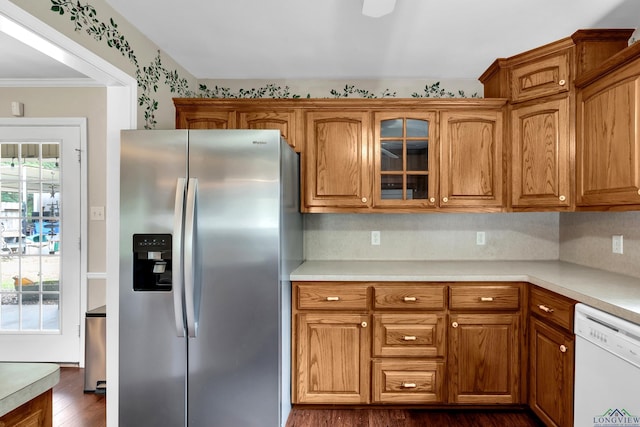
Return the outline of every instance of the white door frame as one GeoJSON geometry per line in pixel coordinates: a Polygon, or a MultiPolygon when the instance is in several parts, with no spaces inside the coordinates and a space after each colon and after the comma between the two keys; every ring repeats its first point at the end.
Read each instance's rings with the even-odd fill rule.
{"type": "MultiPolygon", "coordinates": [[[[106,272],[85,272],[85,283],[87,275],[97,278],[102,274],[106,280],[107,318],[107,381],[110,397],[107,402],[107,427],[118,427],[118,374],[119,370],[118,357],[119,351],[118,347],[119,255],[118,231],[119,227],[119,177],[120,129],[137,129],[137,83],[136,79],[7,0],[0,0],[0,19],[8,19],[34,36],[27,44],[51,56],[70,67],[88,76],[98,84],[107,87],[107,97],[106,174],[107,186],[106,199],[106,255],[106,272]],[[43,50],[40,43],[48,44],[49,50],[43,50]]],[[[23,37],[10,34],[15,37],[23,37]]]]}

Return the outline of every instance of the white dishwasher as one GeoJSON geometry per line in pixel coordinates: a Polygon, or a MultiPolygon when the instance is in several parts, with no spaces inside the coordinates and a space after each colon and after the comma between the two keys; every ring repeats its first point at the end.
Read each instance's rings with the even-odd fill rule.
{"type": "Polygon", "coordinates": [[[574,427],[640,427],[640,326],[583,304],[577,304],[575,310],[575,332],[576,336],[575,357],[574,427]]]}

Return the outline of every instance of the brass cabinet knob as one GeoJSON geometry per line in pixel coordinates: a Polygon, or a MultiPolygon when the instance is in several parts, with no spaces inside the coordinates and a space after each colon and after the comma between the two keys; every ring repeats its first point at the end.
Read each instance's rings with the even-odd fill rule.
{"type": "Polygon", "coordinates": [[[445,203],[449,202],[448,201],[448,197],[443,197],[442,201],[445,203]]]}
{"type": "Polygon", "coordinates": [[[435,203],[436,199],[433,197],[432,196],[429,200],[430,203],[435,203]]]}
{"type": "Polygon", "coordinates": [[[566,199],[567,198],[563,195],[560,195],[559,198],[560,201],[564,202],[566,199]]]}
{"type": "Polygon", "coordinates": [[[363,321],[361,324],[362,327],[365,328],[369,325],[368,324],[366,321],[363,321]]]}
{"type": "Polygon", "coordinates": [[[452,325],[453,328],[457,328],[459,326],[458,322],[453,322],[452,325]]]}
{"type": "Polygon", "coordinates": [[[367,198],[366,197],[362,197],[361,201],[363,202],[361,203],[366,203],[367,202],[367,198]]]}
{"type": "Polygon", "coordinates": [[[566,83],[567,82],[563,79],[562,78],[559,82],[560,87],[561,86],[564,86],[566,83]]]}
{"type": "Polygon", "coordinates": [[[559,348],[562,353],[565,353],[567,351],[567,347],[564,345],[560,345],[560,347],[559,348]]]}

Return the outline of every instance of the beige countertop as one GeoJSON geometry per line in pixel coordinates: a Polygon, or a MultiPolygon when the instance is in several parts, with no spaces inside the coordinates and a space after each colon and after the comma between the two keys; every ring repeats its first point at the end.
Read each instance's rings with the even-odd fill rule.
{"type": "Polygon", "coordinates": [[[465,281],[525,281],[542,287],[638,324],[640,324],[640,279],[632,277],[560,261],[306,261],[290,274],[291,281],[415,281],[438,282],[465,281]]]}
{"type": "Polygon", "coordinates": [[[60,374],[60,370],[58,364],[44,363],[16,363],[0,362],[0,417],[15,409],[48,390],[58,383],[60,374]]]}

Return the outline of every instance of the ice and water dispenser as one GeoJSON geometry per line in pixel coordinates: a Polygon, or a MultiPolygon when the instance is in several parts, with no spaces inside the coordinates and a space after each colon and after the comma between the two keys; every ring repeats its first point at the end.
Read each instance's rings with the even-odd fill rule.
{"type": "Polygon", "coordinates": [[[133,234],[133,291],[172,291],[172,238],[171,234],[133,234]]]}

